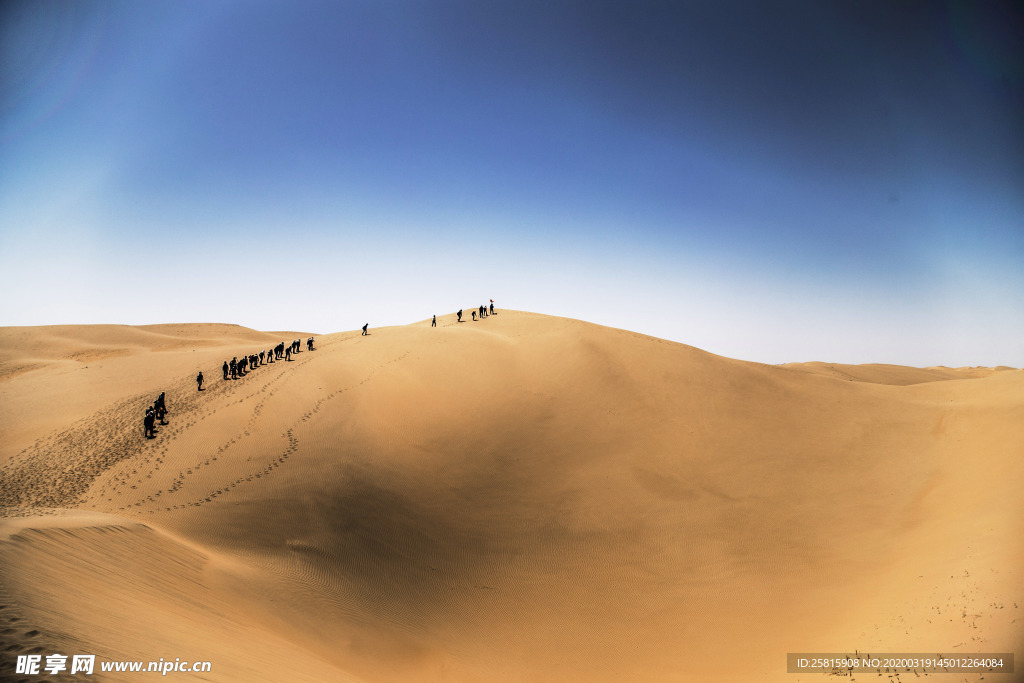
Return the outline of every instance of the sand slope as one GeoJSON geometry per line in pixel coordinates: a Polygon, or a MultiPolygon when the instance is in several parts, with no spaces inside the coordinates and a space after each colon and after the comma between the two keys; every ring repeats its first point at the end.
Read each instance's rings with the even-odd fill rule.
{"type": "Polygon", "coordinates": [[[224,383],[218,370],[222,358],[292,339],[222,326],[195,329],[112,328],[89,332],[38,327],[49,344],[5,344],[4,364],[41,363],[0,381],[0,501],[7,517],[0,532],[0,635],[8,652],[92,652],[111,659],[211,660],[210,680],[571,680],[797,681],[784,667],[788,651],[1023,651],[1024,567],[1024,373],[831,365],[768,366],[726,359],[683,345],[570,320],[505,310],[479,322],[424,324],[318,337],[317,349],[224,383]],[[161,390],[168,392],[169,423],[149,442],[141,438],[142,408],[161,390]],[[60,386],[62,412],[38,410],[60,386]],[[81,360],[96,349],[131,349],[129,354],[81,360]],[[208,390],[195,392],[195,367],[208,377],[208,390]]]}

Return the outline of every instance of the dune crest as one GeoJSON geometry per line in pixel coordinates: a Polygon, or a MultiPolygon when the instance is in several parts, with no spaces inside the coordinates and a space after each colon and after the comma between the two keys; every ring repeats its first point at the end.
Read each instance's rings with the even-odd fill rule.
{"type": "Polygon", "coordinates": [[[184,658],[211,661],[209,680],[572,680],[795,681],[785,670],[787,651],[1018,651],[1024,639],[1024,502],[1024,372],[809,363],[774,366],[738,361],[635,333],[536,314],[502,310],[486,319],[457,323],[453,314],[413,325],[317,336],[316,349],[224,382],[219,373],[222,359],[307,335],[257,332],[227,325],[1,329],[2,367],[37,366],[0,378],[0,501],[6,518],[0,528],[0,622],[9,623],[0,652],[93,652],[108,659],[184,658]],[[169,422],[149,441],[141,437],[142,407],[165,390],[169,422]],[[207,376],[207,390],[195,391],[196,368],[207,376]]]}

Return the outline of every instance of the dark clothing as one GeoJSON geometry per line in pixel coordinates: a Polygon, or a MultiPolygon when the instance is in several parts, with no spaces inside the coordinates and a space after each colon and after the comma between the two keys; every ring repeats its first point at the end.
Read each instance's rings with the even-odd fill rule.
{"type": "Polygon", "coordinates": [[[368,323],[362,327],[362,336],[366,336],[368,333],[367,334],[368,323]]]}
{"type": "Polygon", "coordinates": [[[432,327],[436,327],[436,316],[437,315],[433,316],[431,325],[432,327]]]}
{"type": "Polygon", "coordinates": [[[201,392],[203,383],[204,380],[202,372],[199,372],[199,373],[196,378],[198,388],[201,392]]]}

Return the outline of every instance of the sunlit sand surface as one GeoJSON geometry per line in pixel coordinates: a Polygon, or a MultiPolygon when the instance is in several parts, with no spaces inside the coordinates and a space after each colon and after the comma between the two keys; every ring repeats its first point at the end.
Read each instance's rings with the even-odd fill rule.
{"type": "MultiPolygon", "coordinates": [[[[783,681],[821,679],[786,673],[786,652],[1024,652],[1024,372],[1009,368],[917,368],[810,363],[770,366],[734,360],[640,334],[536,314],[503,310],[482,320],[457,323],[453,314],[407,326],[319,335],[311,352],[301,332],[264,333],[224,324],[0,328],[0,665],[7,676],[17,654],[90,653],[113,660],[185,659],[212,662],[206,681],[509,681],[564,680],[783,681]],[[304,343],[292,361],[263,365],[237,381],[221,380],[222,361],[296,339],[304,343]],[[168,423],[144,440],[143,411],[162,390],[167,395],[168,423]],[[206,377],[206,390],[196,392],[197,371],[206,377]]],[[[96,673],[95,680],[139,680],[139,676],[96,673]]],[[[927,680],[979,680],[977,675],[933,676],[927,680]]]]}

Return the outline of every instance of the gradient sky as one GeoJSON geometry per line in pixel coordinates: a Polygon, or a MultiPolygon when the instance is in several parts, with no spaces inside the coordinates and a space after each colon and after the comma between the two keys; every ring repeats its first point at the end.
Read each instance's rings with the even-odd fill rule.
{"type": "Polygon", "coordinates": [[[0,324],[228,322],[266,330],[334,331],[406,323],[495,300],[498,306],[578,318],[688,343],[722,355],[771,363],[806,360],[1024,367],[1024,11],[1014,2],[625,2],[530,0],[276,2],[33,0],[4,3],[0,23],[0,324]]]}

